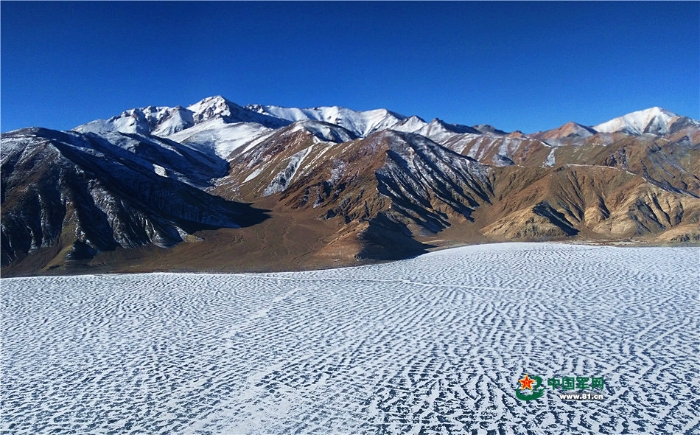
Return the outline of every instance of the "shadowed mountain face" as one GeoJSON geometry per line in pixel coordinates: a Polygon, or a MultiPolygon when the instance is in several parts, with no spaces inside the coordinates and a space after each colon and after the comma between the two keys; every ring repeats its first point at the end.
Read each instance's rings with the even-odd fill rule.
{"type": "Polygon", "coordinates": [[[630,114],[592,128],[571,122],[550,131],[531,134],[507,133],[486,125],[470,127],[400,115],[383,109],[363,113],[336,107],[293,109],[270,106],[239,106],[216,96],[187,107],[133,109],[108,120],[93,121],[66,133],[33,127],[2,135],[2,262],[4,275],[85,270],[274,270],[341,265],[414,256],[436,246],[502,240],[627,240],[632,238],[660,243],[700,241],[700,122],[656,108],[630,114]]]}
{"type": "Polygon", "coordinates": [[[98,252],[152,244],[163,247],[173,246],[200,229],[233,228],[257,224],[265,218],[264,213],[247,205],[223,200],[189,184],[202,185],[207,183],[203,174],[220,175],[226,171],[226,163],[177,145],[146,137],[116,133],[106,136],[39,129],[25,129],[3,135],[2,164],[2,264],[7,265],[43,248],[60,247],[56,261],[90,259],[98,252]],[[161,163],[155,169],[153,161],[161,163]]]}

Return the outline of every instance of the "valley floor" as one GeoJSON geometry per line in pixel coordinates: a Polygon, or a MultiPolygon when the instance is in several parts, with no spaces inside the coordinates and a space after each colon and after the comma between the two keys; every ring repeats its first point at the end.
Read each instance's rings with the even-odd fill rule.
{"type": "Polygon", "coordinates": [[[700,344],[698,248],[624,247],[554,244],[503,243],[447,249],[392,263],[340,269],[266,274],[175,274],[171,273],[3,278],[2,283],[2,412],[0,430],[13,433],[490,433],[622,433],[685,434],[700,432],[700,401],[697,395],[697,349],[700,344]],[[603,395],[603,401],[565,400],[546,381],[565,377],[603,378],[604,389],[583,391],[603,395]],[[524,375],[541,377],[545,390],[540,399],[525,402],[515,396],[524,375]]]}

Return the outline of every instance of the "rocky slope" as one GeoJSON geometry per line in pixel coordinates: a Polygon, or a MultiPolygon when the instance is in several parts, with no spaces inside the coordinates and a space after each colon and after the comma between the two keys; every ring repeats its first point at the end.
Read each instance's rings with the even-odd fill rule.
{"type": "Polygon", "coordinates": [[[249,206],[231,202],[207,193],[201,188],[209,182],[208,177],[225,174],[226,163],[178,144],[152,137],[114,133],[102,136],[40,129],[23,129],[3,135],[2,152],[2,264],[8,265],[44,249],[56,254],[44,267],[50,267],[66,261],[90,259],[98,252],[153,244],[162,247],[170,247],[186,239],[187,235],[203,229],[220,228],[235,228],[260,222],[264,217],[264,213],[249,206]]]}
{"type": "Polygon", "coordinates": [[[329,266],[412,256],[436,246],[502,240],[638,240],[659,243],[700,242],[700,122],[657,108],[636,112],[590,128],[571,122],[553,130],[531,134],[509,133],[484,125],[470,127],[400,115],[384,109],[362,112],[336,107],[300,109],[253,105],[242,107],[221,97],[210,97],[185,108],[151,107],[129,110],[114,118],[94,121],[66,133],[33,127],[2,134],[2,262],[4,275],[95,270],[263,270],[329,266]]]}

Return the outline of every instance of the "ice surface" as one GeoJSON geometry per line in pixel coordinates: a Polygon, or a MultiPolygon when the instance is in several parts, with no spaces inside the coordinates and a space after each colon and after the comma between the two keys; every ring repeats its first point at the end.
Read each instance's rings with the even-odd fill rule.
{"type": "Polygon", "coordinates": [[[311,272],[231,275],[189,274],[158,274],[2,279],[2,431],[14,433],[520,433],[660,433],[687,434],[700,432],[697,352],[700,339],[697,248],[629,248],[513,243],[454,248],[391,264],[311,272]],[[549,390],[540,400],[520,402],[513,393],[524,373],[542,376],[603,376],[606,384],[603,401],[564,401],[549,390]]]}

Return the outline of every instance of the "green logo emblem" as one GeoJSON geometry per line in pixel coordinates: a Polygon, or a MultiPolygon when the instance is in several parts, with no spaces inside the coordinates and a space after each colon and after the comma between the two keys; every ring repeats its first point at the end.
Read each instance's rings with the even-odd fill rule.
{"type": "Polygon", "coordinates": [[[520,388],[516,388],[516,397],[521,400],[527,401],[539,399],[544,393],[545,387],[541,385],[542,383],[542,378],[538,376],[531,378],[526,374],[524,378],[517,381],[521,384],[520,388]],[[527,394],[525,393],[528,389],[531,391],[527,394]],[[533,381],[535,384],[533,387],[533,381]]]}

